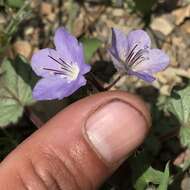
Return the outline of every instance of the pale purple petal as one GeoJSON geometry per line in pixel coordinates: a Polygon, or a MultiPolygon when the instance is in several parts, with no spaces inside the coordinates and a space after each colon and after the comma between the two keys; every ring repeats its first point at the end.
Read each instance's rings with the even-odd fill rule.
{"type": "Polygon", "coordinates": [[[115,54],[111,54],[113,53],[109,51],[110,55],[114,65],[118,72],[122,73],[125,72],[125,66],[126,65],[122,64],[122,62],[117,59],[114,55],[115,54]]]}
{"type": "Polygon", "coordinates": [[[158,49],[153,49],[149,50],[149,59],[144,61],[139,64],[138,64],[133,68],[132,66],[132,70],[139,72],[143,72],[142,71],[152,74],[163,70],[168,66],[170,61],[168,55],[163,52],[162,50],[158,49]]]}
{"type": "Polygon", "coordinates": [[[80,64],[81,65],[85,64],[84,56],[84,52],[82,43],[79,42],[77,46],[73,47],[75,48],[74,51],[75,52],[74,55],[71,55],[75,57],[74,58],[79,66],[80,68],[80,64]]]}
{"type": "Polygon", "coordinates": [[[76,51],[75,56],[74,54],[76,60],[79,60],[76,62],[80,69],[80,73],[83,75],[87,73],[91,70],[91,66],[90,65],[85,63],[84,56],[84,52],[82,43],[79,42],[79,44],[77,48],[76,47],[76,51]]]}
{"type": "Polygon", "coordinates": [[[79,76],[77,80],[69,82],[66,81],[57,77],[54,77],[44,78],[38,81],[38,82],[33,90],[33,98],[37,100],[48,100],[57,99],[61,99],[70,95],[82,86],[83,86],[86,84],[86,80],[83,76],[79,76]]]}
{"type": "Polygon", "coordinates": [[[64,93],[66,96],[68,92],[68,83],[65,81],[59,79],[61,78],[54,77],[44,78],[38,81],[36,85],[33,90],[33,98],[37,100],[45,100],[60,99],[64,93]]]}
{"type": "MultiPolygon", "coordinates": [[[[86,85],[86,81],[87,82],[85,78],[83,78],[85,77],[81,75],[77,78],[78,79],[72,82],[73,83],[70,87],[69,94],[67,96],[71,95],[72,94],[81,87],[86,85]]],[[[63,98],[62,96],[61,100],[63,98]]]]}
{"type": "Polygon", "coordinates": [[[87,73],[91,70],[91,66],[87,64],[81,64],[80,67],[80,74],[83,75],[87,73]]]}
{"type": "Polygon", "coordinates": [[[76,62],[81,61],[79,62],[84,62],[83,54],[83,50],[82,45],[78,43],[77,39],[72,35],[67,32],[63,27],[61,27],[56,30],[54,38],[54,43],[56,47],[56,49],[62,56],[64,58],[67,60],[72,60],[72,62],[76,62]]]}
{"type": "Polygon", "coordinates": [[[153,82],[155,79],[155,77],[154,77],[148,73],[142,72],[136,72],[131,70],[129,71],[128,72],[129,75],[133,75],[145,81],[149,82],[153,82]]]}
{"type": "Polygon", "coordinates": [[[48,56],[51,56],[55,58],[59,57],[57,52],[53,49],[46,48],[46,49],[39,50],[39,51],[32,56],[31,63],[32,68],[38,76],[45,77],[50,77],[52,76],[52,72],[49,71],[44,69],[45,68],[54,69],[59,70],[60,69],[60,65],[55,61],[48,56]]]}
{"type": "Polygon", "coordinates": [[[82,43],[79,43],[76,38],[72,35],[71,35],[62,27],[56,30],[54,38],[54,42],[56,47],[56,49],[64,60],[69,60],[73,62],[79,66],[82,70],[81,71],[82,74],[84,74],[90,71],[90,66],[85,64],[83,47],[82,43]]]}
{"type": "Polygon", "coordinates": [[[138,46],[136,50],[138,51],[139,49],[143,49],[150,48],[151,44],[151,40],[147,33],[143,30],[136,30],[129,32],[129,33],[127,37],[127,38],[129,49],[132,49],[135,45],[139,45],[138,46]]]}
{"type": "Polygon", "coordinates": [[[56,49],[66,60],[69,60],[76,61],[71,59],[73,59],[72,55],[76,52],[72,51],[76,48],[77,45],[78,47],[78,42],[76,38],[68,33],[63,27],[61,27],[56,30],[54,38],[54,42],[56,49]]]}
{"type": "Polygon", "coordinates": [[[114,29],[113,27],[112,32],[112,46],[109,50],[112,55],[117,59],[120,60],[125,61],[127,54],[128,50],[129,52],[128,43],[127,36],[121,31],[117,29],[114,29]]]}

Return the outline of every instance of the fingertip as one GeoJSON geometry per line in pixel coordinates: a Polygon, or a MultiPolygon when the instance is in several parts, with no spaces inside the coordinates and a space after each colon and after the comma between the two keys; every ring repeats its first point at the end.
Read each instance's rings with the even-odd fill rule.
{"type": "Polygon", "coordinates": [[[87,140],[92,147],[97,153],[101,159],[105,161],[105,163],[111,166],[121,162],[123,160],[142,143],[149,130],[150,122],[150,115],[147,107],[145,103],[138,97],[130,94],[117,91],[118,92],[108,92],[97,95],[104,99],[102,104],[92,111],[89,115],[85,124],[85,135],[87,138],[87,140]]]}

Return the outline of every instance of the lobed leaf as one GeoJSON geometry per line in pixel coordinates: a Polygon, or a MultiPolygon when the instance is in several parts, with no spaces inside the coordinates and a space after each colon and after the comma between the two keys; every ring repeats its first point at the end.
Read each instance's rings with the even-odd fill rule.
{"type": "Polygon", "coordinates": [[[157,190],[167,190],[168,188],[170,177],[169,167],[169,163],[168,162],[165,168],[165,170],[162,177],[161,182],[157,190]]]}
{"type": "Polygon", "coordinates": [[[144,190],[149,184],[150,183],[157,185],[160,184],[163,174],[163,172],[156,170],[150,166],[149,154],[147,152],[143,152],[138,155],[139,156],[134,156],[131,161],[130,166],[131,164],[132,174],[133,174],[132,176],[134,185],[134,189],[137,190],[144,190]]]}
{"type": "Polygon", "coordinates": [[[190,86],[189,86],[184,89],[178,91],[169,99],[168,104],[168,110],[176,116],[179,121],[181,125],[180,131],[179,134],[181,144],[185,147],[189,147],[190,148],[190,110],[190,86]]]}
{"type": "Polygon", "coordinates": [[[181,127],[179,135],[181,144],[182,146],[190,148],[190,127],[181,127]]]}
{"type": "Polygon", "coordinates": [[[14,62],[8,59],[4,60],[1,67],[3,72],[0,79],[0,116],[1,114],[0,121],[0,126],[3,127],[7,126],[8,124],[17,122],[19,117],[21,117],[23,113],[24,107],[30,105],[34,103],[34,101],[32,98],[32,85],[34,81],[34,76],[30,67],[26,61],[22,58],[18,56],[14,62]]]}
{"type": "Polygon", "coordinates": [[[142,175],[137,181],[136,186],[135,184],[135,189],[138,190],[143,190],[147,187],[149,183],[151,183],[156,184],[154,185],[160,184],[161,180],[162,182],[163,173],[160,171],[156,170],[150,166],[142,175]]]}
{"type": "Polygon", "coordinates": [[[188,87],[182,90],[177,91],[169,100],[168,103],[168,110],[175,115],[181,124],[182,126],[186,127],[190,127],[190,86],[188,86],[188,87]]]}

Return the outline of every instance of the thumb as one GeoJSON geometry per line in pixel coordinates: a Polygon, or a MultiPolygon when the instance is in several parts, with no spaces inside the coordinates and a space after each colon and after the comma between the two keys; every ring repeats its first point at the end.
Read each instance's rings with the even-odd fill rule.
{"type": "Polygon", "coordinates": [[[149,113],[144,103],[137,97],[124,92],[106,92],[85,98],[71,105],[58,114],[11,153],[0,165],[0,189],[5,190],[65,190],[87,190],[96,189],[122,162],[135,148],[141,144],[148,131],[150,123],[150,118],[149,113]]]}

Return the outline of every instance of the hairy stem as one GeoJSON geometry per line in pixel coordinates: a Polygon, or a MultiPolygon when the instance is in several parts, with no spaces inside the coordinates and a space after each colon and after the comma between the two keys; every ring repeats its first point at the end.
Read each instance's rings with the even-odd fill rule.
{"type": "Polygon", "coordinates": [[[87,74],[87,78],[90,83],[91,83],[95,86],[97,90],[101,92],[104,91],[104,88],[100,81],[98,80],[94,74],[90,72],[88,76],[87,74]]]}
{"type": "Polygon", "coordinates": [[[27,107],[25,109],[25,114],[30,120],[37,128],[40,128],[44,123],[32,110],[31,108],[27,107]]]}
{"type": "Polygon", "coordinates": [[[124,75],[119,75],[113,82],[106,87],[104,87],[102,83],[98,80],[94,74],[90,73],[90,75],[88,75],[88,79],[97,89],[97,90],[101,92],[106,91],[113,87],[122,77],[124,75]]]}
{"type": "Polygon", "coordinates": [[[123,75],[119,75],[111,84],[104,88],[105,91],[110,89],[121,79],[123,75]]]}

